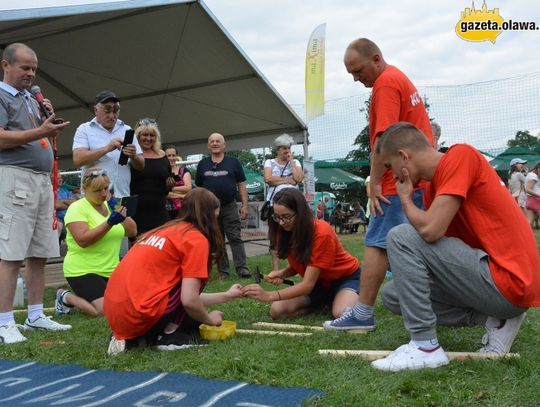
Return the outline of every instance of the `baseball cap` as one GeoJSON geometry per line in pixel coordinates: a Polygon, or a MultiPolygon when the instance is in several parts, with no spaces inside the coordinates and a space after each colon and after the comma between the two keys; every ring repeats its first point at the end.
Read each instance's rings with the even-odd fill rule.
{"type": "Polygon", "coordinates": [[[513,166],[517,164],[526,164],[527,162],[527,160],[524,160],[520,158],[515,158],[510,161],[510,166],[513,166]]]}
{"type": "Polygon", "coordinates": [[[111,91],[107,90],[105,90],[98,93],[95,98],[95,104],[104,103],[108,101],[112,101],[119,102],[119,100],[115,94],[111,91]]]}

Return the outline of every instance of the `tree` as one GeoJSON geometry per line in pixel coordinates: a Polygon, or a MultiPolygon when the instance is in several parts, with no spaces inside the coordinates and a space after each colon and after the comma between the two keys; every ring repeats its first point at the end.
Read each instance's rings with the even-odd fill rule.
{"type": "MultiPolygon", "coordinates": [[[[355,139],[352,146],[357,146],[357,148],[350,151],[346,156],[345,160],[355,161],[368,160],[371,152],[369,138],[369,125],[370,124],[366,125],[355,139]]],[[[365,107],[360,109],[360,112],[365,114],[366,120],[369,124],[369,109],[371,101],[371,95],[364,103],[365,107]]]]}
{"type": "Polygon", "coordinates": [[[528,130],[524,131],[518,131],[513,139],[509,139],[507,143],[508,147],[518,147],[516,146],[527,147],[533,149],[538,149],[539,143],[540,143],[540,139],[530,134],[531,133],[528,130]]]}
{"type": "Polygon", "coordinates": [[[260,172],[262,168],[262,165],[260,161],[260,156],[259,158],[249,150],[234,150],[229,152],[228,150],[227,155],[237,158],[240,162],[242,166],[253,171],[260,172]]]}

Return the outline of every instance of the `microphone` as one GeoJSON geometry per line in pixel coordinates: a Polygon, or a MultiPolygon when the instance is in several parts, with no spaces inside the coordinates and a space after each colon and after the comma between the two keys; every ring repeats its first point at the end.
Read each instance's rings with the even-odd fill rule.
{"type": "Polygon", "coordinates": [[[35,85],[31,87],[30,91],[31,93],[35,98],[39,105],[42,112],[46,118],[49,118],[51,114],[47,109],[45,105],[44,104],[44,97],[39,86],[35,85]]]}

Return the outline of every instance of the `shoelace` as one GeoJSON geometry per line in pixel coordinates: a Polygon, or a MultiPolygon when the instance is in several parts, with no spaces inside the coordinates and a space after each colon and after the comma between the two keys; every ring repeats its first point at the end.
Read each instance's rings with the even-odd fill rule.
{"type": "Polygon", "coordinates": [[[347,319],[351,316],[352,316],[353,311],[352,308],[342,314],[340,317],[333,321],[335,322],[335,323],[343,321],[343,320],[347,319]]]}

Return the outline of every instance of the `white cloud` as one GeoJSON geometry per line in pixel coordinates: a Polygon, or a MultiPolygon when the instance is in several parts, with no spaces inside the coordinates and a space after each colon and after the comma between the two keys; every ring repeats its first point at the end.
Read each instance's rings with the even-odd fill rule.
{"type": "MultiPolygon", "coordinates": [[[[519,76],[540,71],[540,54],[538,50],[540,31],[514,31],[501,33],[494,44],[489,42],[475,43],[462,40],[454,32],[462,10],[472,5],[472,0],[379,0],[375,2],[347,0],[274,0],[267,2],[248,0],[203,0],[206,5],[272,85],[290,105],[304,104],[304,69],[306,46],[311,33],[320,23],[326,23],[326,100],[333,100],[355,95],[366,95],[369,91],[360,84],[354,83],[345,70],[342,62],[343,52],[348,43],[357,37],[368,37],[379,45],[387,61],[404,71],[418,87],[458,85],[519,76]]],[[[452,143],[483,131],[485,136],[482,142],[487,147],[497,139],[497,147],[518,128],[538,127],[538,121],[523,114],[516,122],[515,113],[502,109],[494,114],[498,117],[503,117],[508,129],[503,130],[491,117],[478,117],[478,108],[484,101],[497,99],[499,90],[494,88],[492,95],[485,95],[483,100],[462,94],[458,89],[442,103],[446,92],[443,87],[433,98],[432,114],[443,124],[443,138],[452,143]],[[448,109],[454,109],[452,117],[448,109]]],[[[340,148],[346,154],[355,136],[365,123],[361,114],[347,106],[346,112],[327,113],[327,120],[333,124],[333,129],[321,128],[319,138],[313,136],[310,151],[323,155],[329,153],[329,143],[335,144],[335,133],[349,137],[340,148]]],[[[540,9],[537,0],[486,0],[488,8],[499,8],[500,15],[506,20],[536,21],[540,25],[540,9]]],[[[1,6],[5,9],[98,3],[102,0],[20,0],[1,6]]],[[[507,104],[515,108],[520,102],[519,95],[527,95],[538,103],[530,94],[539,90],[525,87],[515,90],[505,84],[504,91],[513,102],[507,104]]],[[[312,135],[317,132],[317,121],[310,128],[312,135]]],[[[477,9],[481,7],[483,0],[476,0],[477,9]]]]}
{"type": "MultiPolygon", "coordinates": [[[[354,84],[343,68],[342,60],[343,52],[348,43],[359,36],[367,37],[378,43],[386,59],[408,74],[417,86],[461,84],[520,75],[538,71],[540,62],[537,44],[540,39],[540,32],[503,32],[494,43],[471,43],[458,38],[453,29],[465,7],[471,7],[472,1],[438,0],[380,0],[373,2],[342,0],[274,0],[268,3],[249,0],[204,0],[207,6],[277,90],[290,104],[304,103],[304,57],[308,39],[313,29],[321,23],[327,22],[326,55],[326,99],[333,99],[366,92],[362,85],[354,84]]],[[[487,0],[488,8],[498,7],[501,15],[506,19],[540,22],[540,9],[536,0],[487,0]]],[[[21,0],[1,5],[5,9],[102,3],[104,0],[21,0]]],[[[477,8],[481,7],[481,1],[477,0],[477,8]]]]}

